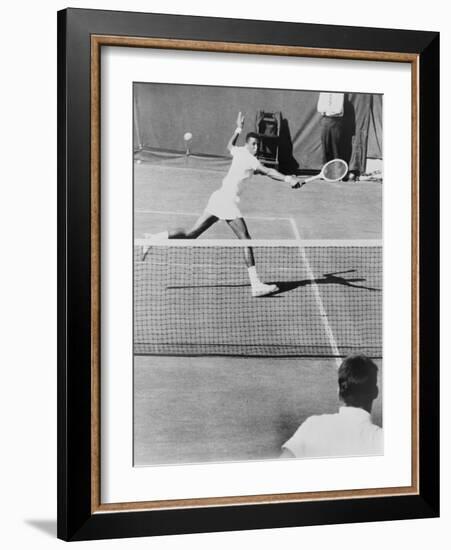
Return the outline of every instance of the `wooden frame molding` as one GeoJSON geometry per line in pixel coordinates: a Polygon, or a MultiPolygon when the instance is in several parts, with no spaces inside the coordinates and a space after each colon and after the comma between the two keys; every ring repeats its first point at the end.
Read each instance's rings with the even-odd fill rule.
{"type": "Polygon", "coordinates": [[[92,300],[91,320],[92,332],[92,429],[91,433],[92,449],[92,482],[91,513],[122,511],[165,509],[293,502],[407,495],[417,495],[419,491],[419,406],[417,386],[419,379],[419,294],[418,280],[419,274],[418,234],[419,192],[418,110],[419,70],[418,55],[393,52],[379,52],[352,50],[342,50],[218,42],[92,35],[91,40],[91,195],[91,241],[92,251],[91,278],[92,300]],[[101,51],[102,46],[108,46],[253,54],[342,59],[347,59],[410,63],[412,72],[412,277],[413,282],[412,293],[412,386],[412,481],[410,487],[392,487],[380,489],[371,489],[237,496],[194,499],[161,500],[155,501],[102,504],[100,496],[100,282],[100,108],[101,51]]]}

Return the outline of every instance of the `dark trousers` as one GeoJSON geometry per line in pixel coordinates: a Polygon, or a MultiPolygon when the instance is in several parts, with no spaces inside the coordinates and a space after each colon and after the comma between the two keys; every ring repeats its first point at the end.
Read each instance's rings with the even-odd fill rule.
{"type": "Polygon", "coordinates": [[[339,158],[343,158],[343,146],[342,142],[343,136],[343,117],[329,117],[323,116],[321,120],[321,133],[322,151],[323,159],[322,157],[323,164],[333,159],[339,158]]]}

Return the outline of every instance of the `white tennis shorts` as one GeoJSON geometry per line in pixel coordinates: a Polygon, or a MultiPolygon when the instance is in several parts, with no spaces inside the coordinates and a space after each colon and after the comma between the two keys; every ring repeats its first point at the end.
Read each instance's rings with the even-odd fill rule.
{"type": "Polygon", "coordinates": [[[205,210],[215,216],[222,220],[229,220],[243,217],[238,207],[238,204],[240,200],[238,196],[227,193],[221,188],[220,188],[211,195],[208,202],[205,210]]]}

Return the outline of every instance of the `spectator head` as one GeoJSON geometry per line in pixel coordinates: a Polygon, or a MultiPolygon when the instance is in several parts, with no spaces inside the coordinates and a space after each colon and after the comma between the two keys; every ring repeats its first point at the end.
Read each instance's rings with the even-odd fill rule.
{"type": "Polygon", "coordinates": [[[372,402],[378,395],[377,377],[378,369],[377,365],[369,358],[362,354],[357,354],[346,357],[343,361],[338,370],[338,376],[339,398],[346,406],[363,408],[369,412],[371,411],[372,402]]]}

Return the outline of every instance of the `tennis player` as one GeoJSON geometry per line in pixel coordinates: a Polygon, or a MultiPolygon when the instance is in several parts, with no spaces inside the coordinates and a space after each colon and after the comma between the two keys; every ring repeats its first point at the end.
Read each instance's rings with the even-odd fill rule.
{"type": "MultiPolygon", "coordinates": [[[[252,132],[247,134],[244,146],[238,147],[236,144],[243,128],[244,118],[240,111],[237,118],[237,126],[227,145],[228,150],[232,156],[232,163],[223,181],[222,186],[211,195],[204,211],[191,228],[166,231],[151,236],[149,244],[144,251],[144,258],[154,240],[175,239],[195,239],[219,220],[225,220],[239,239],[251,239],[250,235],[245,221],[239,209],[240,195],[242,185],[252,174],[257,173],[263,174],[275,180],[286,182],[293,188],[301,187],[300,181],[294,176],[289,175],[285,176],[276,170],[262,165],[256,157],[259,140],[258,134],[252,132]]],[[[256,297],[268,295],[278,291],[277,285],[263,283],[259,278],[256,270],[254,254],[252,247],[244,247],[245,259],[251,285],[252,296],[256,297]]]]}

